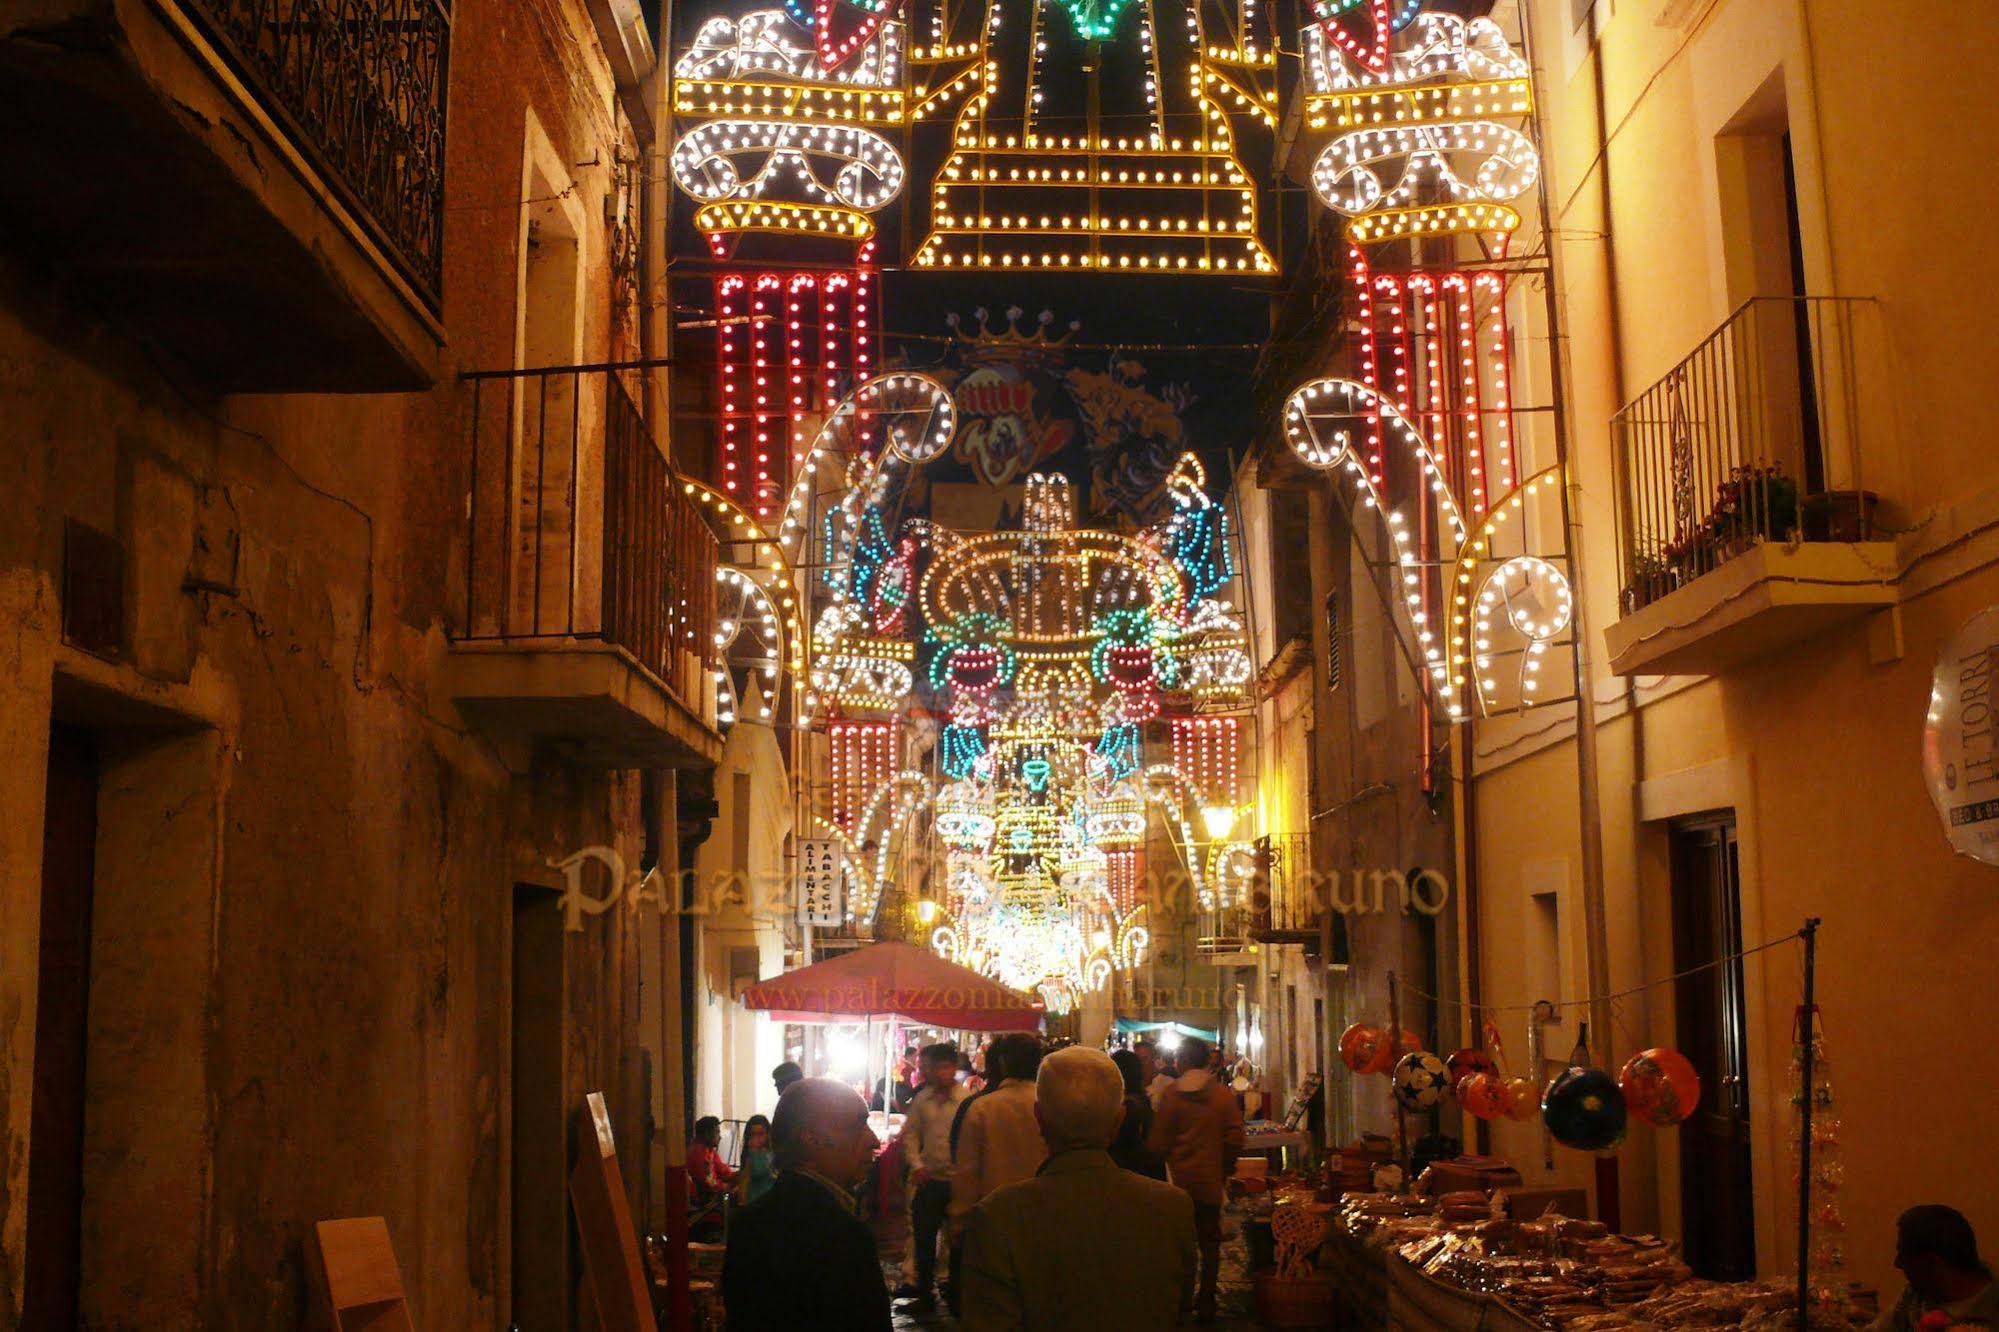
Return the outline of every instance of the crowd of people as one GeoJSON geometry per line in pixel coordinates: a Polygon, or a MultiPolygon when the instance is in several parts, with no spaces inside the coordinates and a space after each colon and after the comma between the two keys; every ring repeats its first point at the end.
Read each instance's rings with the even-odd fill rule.
{"type": "MultiPolygon", "coordinates": [[[[939,1250],[948,1255],[941,1285],[944,1301],[969,1332],[1142,1332],[1216,1320],[1222,1203],[1245,1137],[1242,1109],[1201,1041],[1185,1041],[1171,1062],[1147,1045],[1113,1054],[1072,1046],[1047,1052],[1032,1035],[1008,1035],[985,1048],[983,1071],[966,1070],[956,1047],[937,1043],[915,1052],[900,1141],[910,1180],[911,1247],[901,1287],[891,1292],[882,1274],[877,1242],[855,1199],[882,1147],[870,1124],[869,1101],[852,1086],[784,1064],[773,1074],[780,1094],[774,1118],[747,1121],[739,1166],[731,1168],[718,1155],[719,1121],[699,1120],[688,1160],[698,1199],[737,1198],[724,1258],[723,1289],[729,1332],[888,1332],[896,1302],[921,1316],[938,1307],[939,1250]]],[[[1907,1289],[1869,1332],[1938,1332],[1964,1326],[1999,1327],[1999,1292],[1965,1217],[1947,1206],[1914,1207],[1899,1219],[1896,1263],[1907,1289]]]]}
{"type": "Polygon", "coordinates": [[[1222,1192],[1243,1144],[1243,1114],[1235,1095],[1213,1071],[1207,1045],[1187,1040],[1168,1061],[1148,1043],[1115,1054],[1072,1046],[1048,1052],[1034,1035],[1010,1033],[985,1046],[982,1068],[966,1068],[957,1047],[940,1043],[912,1051],[914,1074],[888,1093],[904,1113],[899,1146],[909,1177],[910,1246],[900,1287],[890,1292],[854,1192],[868,1179],[880,1145],[869,1123],[869,1099],[852,1087],[784,1064],[772,1074],[781,1096],[771,1122],[745,1130],[743,1164],[732,1171],[718,1156],[719,1123],[702,1119],[688,1158],[697,1198],[743,1197],[729,1230],[722,1286],[731,1332],[803,1328],[878,1332],[889,1327],[895,1302],[921,1317],[946,1304],[966,1329],[1167,1328],[1190,1312],[1198,1323],[1216,1318],[1222,1192]]]}

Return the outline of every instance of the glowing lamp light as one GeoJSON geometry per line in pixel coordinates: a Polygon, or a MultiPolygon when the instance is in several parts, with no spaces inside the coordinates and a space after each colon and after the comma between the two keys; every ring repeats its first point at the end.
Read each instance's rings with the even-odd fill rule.
{"type": "Polygon", "coordinates": [[[827,1044],[827,1056],[829,1068],[836,1076],[849,1077],[858,1076],[866,1070],[867,1052],[863,1042],[850,1030],[837,1030],[829,1036],[827,1044]]]}
{"type": "Polygon", "coordinates": [[[938,913],[938,905],[934,900],[924,899],[917,903],[917,917],[920,924],[927,927],[933,923],[938,913]]]}
{"type": "Polygon", "coordinates": [[[1211,805],[1203,808],[1202,813],[1203,824],[1211,839],[1218,841],[1228,838],[1234,829],[1240,811],[1233,805],[1211,805]]]}
{"type": "Polygon", "coordinates": [[[1181,1042],[1180,1034],[1170,1028],[1161,1031],[1157,1037],[1156,1044],[1159,1049],[1170,1053],[1178,1048],[1181,1042]]]}

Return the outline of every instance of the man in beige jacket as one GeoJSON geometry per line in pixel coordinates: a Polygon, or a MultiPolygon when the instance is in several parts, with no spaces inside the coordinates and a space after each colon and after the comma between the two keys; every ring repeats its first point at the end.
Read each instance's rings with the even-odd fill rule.
{"type": "Polygon", "coordinates": [[[1192,1291],[1196,1249],[1192,1207],[1184,1191],[1118,1168],[1107,1151],[1124,1113],[1123,1078],[1104,1052],[1072,1046],[1042,1060],[1034,1090],[1036,1123],[1050,1153],[1033,1179],[999,1188],[972,1212],[965,1255],[964,1332],[1105,1332],[1112,1329],[1166,1329],[1174,1326],[1192,1291]]]}
{"type": "Polygon", "coordinates": [[[1225,1182],[1243,1149],[1245,1134],[1243,1113],[1234,1093],[1208,1071],[1209,1050],[1203,1041],[1188,1039],[1179,1047],[1180,1065],[1186,1070],[1158,1098],[1149,1147],[1165,1157],[1172,1183],[1187,1192],[1193,1203],[1200,1250],[1200,1277],[1195,1306],[1197,1321],[1208,1324],[1216,1318],[1222,1204],[1225,1197],[1225,1182]]]}
{"type": "Polygon", "coordinates": [[[998,1049],[1003,1064],[1004,1080],[1000,1086],[968,1101],[955,1143],[951,1210],[955,1233],[962,1233],[971,1211],[982,1199],[1000,1187],[1031,1178],[1048,1154],[1034,1113],[1036,1076],[1041,1059],[1040,1043],[1032,1035],[1016,1034],[1003,1037],[998,1049]]]}
{"type": "Polygon", "coordinates": [[[974,1208],[997,1188],[1032,1178],[1048,1153],[1034,1115],[1035,1081],[1042,1054],[1037,1036],[1016,1032],[999,1038],[987,1049],[987,1076],[999,1082],[963,1103],[951,1134],[953,1165],[948,1229],[952,1247],[950,1290],[954,1314],[961,1307],[963,1290],[960,1280],[966,1225],[974,1208]]]}

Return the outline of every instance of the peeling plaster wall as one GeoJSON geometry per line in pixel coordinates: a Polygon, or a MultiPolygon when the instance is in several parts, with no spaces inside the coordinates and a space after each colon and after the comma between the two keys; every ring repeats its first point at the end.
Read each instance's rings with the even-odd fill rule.
{"type": "MultiPolygon", "coordinates": [[[[508,1265],[506,1116],[512,884],[553,880],[549,862],[590,844],[641,857],[638,775],[582,772],[545,760],[519,775],[457,717],[439,684],[454,586],[462,588],[463,449],[457,369],[506,365],[512,359],[524,126],[530,109],[572,170],[584,217],[599,227],[616,157],[636,150],[581,0],[517,0],[455,13],[447,177],[444,382],[407,395],[214,397],[75,293],[62,273],[0,236],[0,391],[9,427],[0,449],[0,744],[12,759],[0,772],[0,1328],[15,1325],[23,1286],[45,758],[51,717],[94,727],[103,747],[85,1147],[84,1318],[94,1328],[295,1328],[306,1305],[302,1237],[314,1219],[386,1215],[418,1327],[504,1327],[508,1265]],[[124,541],[128,656],[106,663],[60,643],[58,615],[66,516],[124,541]]],[[[569,942],[564,1099],[606,1091],[625,1147],[643,1152],[633,918],[620,910],[585,918],[569,942]]],[[[585,359],[631,350],[632,324],[615,310],[605,237],[592,236],[584,282],[585,359]]]]}

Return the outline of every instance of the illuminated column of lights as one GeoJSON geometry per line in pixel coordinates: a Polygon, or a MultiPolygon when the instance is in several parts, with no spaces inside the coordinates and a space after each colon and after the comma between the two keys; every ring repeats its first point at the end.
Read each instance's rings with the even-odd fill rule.
{"type": "MultiPolygon", "coordinates": [[[[1481,272],[1473,279],[1474,294],[1483,294],[1490,302],[1490,316],[1484,322],[1490,334],[1483,362],[1491,376],[1492,459],[1495,493],[1503,494],[1513,489],[1516,466],[1512,426],[1510,333],[1507,312],[1508,282],[1502,273],[1481,272]]],[[[1465,335],[1475,341],[1477,331],[1473,327],[1465,335]]]]}
{"type": "MultiPolygon", "coordinates": [[[[812,321],[809,317],[820,298],[821,283],[813,273],[796,273],[789,279],[786,295],[785,362],[788,403],[787,440],[790,464],[795,465],[804,451],[805,418],[810,409],[815,388],[812,349],[808,347],[812,321]]],[[[823,310],[817,311],[829,329],[833,319],[833,302],[828,296],[823,310]]],[[[791,466],[785,466],[784,475],[770,489],[777,494],[787,490],[791,466]]],[[[768,517],[770,510],[765,506],[764,493],[759,493],[758,517],[768,517]]],[[[830,357],[831,346],[821,349],[820,361],[830,357]]]]}
{"type": "Polygon", "coordinates": [[[858,836],[860,816],[897,771],[898,723],[891,721],[840,721],[829,724],[832,821],[853,836],[858,836]]]}
{"type": "Polygon", "coordinates": [[[1109,886],[1110,894],[1117,914],[1121,917],[1129,914],[1139,905],[1142,894],[1145,857],[1142,846],[1107,852],[1109,886]]]}
{"type": "Polygon", "coordinates": [[[1448,392],[1443,379],[1444,358],[1440,355],[1443,334],[1440,322],[1437,283],[1428,273],[1409,275],[1405,286],[1407,297],[1406,310],[1422,386],[1420,409],[1417,414],[1433,452],[1443,458],[1450,459],[1448,409],[1448,392]]]}
{"type": "Polygon", "coordinates": [[[745,477],[742,498],[753,515],[762,520],[770,515],[769,487],[773,432],[782,420],[776,409],[779,391],[776,384],[782,359],[782,335],[774,307],[782,300],[783,281],[778,275],[765,273],[755,279],[752,289],[750,336],[750,426],[749,473],[745,477]]]}
{"type": "Polygon", "coordinates": [[[1171,746],[1174,766],[1191,782],[1203,798],[1211,803],[1234,805],[1239,778],[1238,721],[1228,715],[1171,718],[1171,746]]]}
{"type": "MultiPolygon", "coordinates": [[[[1379,385],[1381,381],[1378,346],[1376,337],[1372,276],[1364,253],[1358,246],[1349,246],[1350,286],[1356,297],[1360,340],[1360,378],[1368,384],[1379,385]]],[[[1382,421],[1377,410],[1368,417],[1367,449],[1365,462],[1369,479],[1378,487],[1384,482],[1383,464],[1382,421]]]]}
{"type": "Polygon", "coordinates": [[[852,384],[865,380],[874,362],[875,321],[871,303],[875,289],[871,267],[848,271],[727,274],[716,281],[720,489],[760,521],[776,516],[809,450],[812,422],[832,410],[852,384]]]}
{"type": "Polygon", "coordinates": [[[1484,514],[1488,497],[1483,450],[1483,408],[1476,341],[1477,320],[1471,285],[1463,273],[1451,273],[1443,284],[1452,295],[1454,319],[1453,340],[1459,367],[1459,410],[1462,422],[1465,481],[1468,489],[1468,509],[1475,514],[1484,514]]]}
{"type": "Polygon", "coordinates": [[[748,375],[750,336],[748,321],[748,279],[732,273],[717,281],[716,311],[718,340],[720,490],[731,498],[740,501],[746,498],[742,454],[746,425],[743,398],[748,375]]]}

